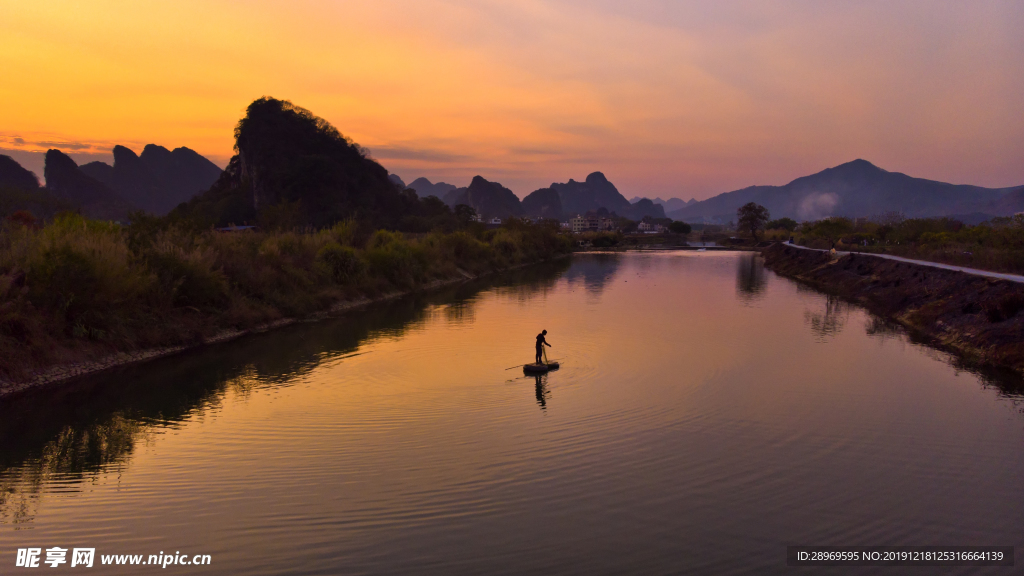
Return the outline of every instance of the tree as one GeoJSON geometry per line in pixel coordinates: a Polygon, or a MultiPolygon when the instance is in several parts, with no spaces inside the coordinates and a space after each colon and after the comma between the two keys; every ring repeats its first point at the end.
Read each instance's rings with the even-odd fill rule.
{"type": "Polygon", "coordinates": [[[688,234],[692,231],[692,227],[688,224],[684,222],[680,221],[673,221],[668,227],[669,231],[675,234],[688,234]]]}
{"type": "Polygon", "coordinates": [[[753,202],[750,202],[740,207],[737,211],[738,227],[741,230],[748,231],[755,240],[757,240],[757,233],[765,228],[765,224],[769,221],[770,214],[767,208],[753,202]]]}
{"type": "Polygon", "coordinates": [[[842,235],[852,232],[854,228],[851,220],[843,217],[830,217],[811,224],[808,228],[805,223],[805,230],[812,235],[824,238],[829,241],[833,248],[842,235]]]}
{"type": "Polygon", "coordinates": [[[474,220],[477,216],[476,210],[471,206],[464,204],[457,204],[454,210],[454,214],[459,221],[464,224],[467,224],[474,220]]]}
{"type": "Polygon", "coordinates": [[[766,229],[770,230],[777,229],[784,229],[790,232],[794,231],[798,225],[796,221],[788,217],[784,217],[779,219],[769,221],[766,225],[766,229]]]}

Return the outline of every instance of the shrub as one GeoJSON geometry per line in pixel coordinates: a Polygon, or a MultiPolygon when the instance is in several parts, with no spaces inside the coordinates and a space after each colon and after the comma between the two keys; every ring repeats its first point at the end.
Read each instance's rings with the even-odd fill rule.
{"type": "Polygon", "coordinates": [[[77,216],[56,218],[54,223],[38,232],[31,232],[21,237],[20,254],[11,254],[10,258],[19,260],[22,268],[26,270],[27,297],[33,306],[46,311],[61,329],[80,337],[107,338],[112,330],[121,326],[122,320],[152,292],[154,278],[144,269],[136,266],[119,227],[105,223],[97,224],[77,216]]]}
{"type": "Polygon", "coordinates": [[[363,272],[363,264],[356,250],[348,246],[343,246],[336,242],[332,241],[320,248],[316,255],[315,263],[319,271],[324,275],[336,282],[341,283],[349,282],[363,272]]]}
{"type": "Polygon", "coordinates": [[[688,223],[680,221],[674,221],[668,226],[669,231],[675,234],[688,234],[692,231],[692,227],[688,223]]]}
{"type": "Polygon", "coordinates": [[[427,265],[425,252],[408,242],[401,233],[379,230],[373,234],[367,244],[367,248],[364,254],[369,269],[372,274],[386,279],[399,286],[408,286],[425,277],[427,265]]]}
{"type": "Polygon", "coordinates": [[[226,304],[228,297],[228,285],[222,273],[212,268],[213,257],[200,250],[187,253],[177,247],[166,246],[148,256],[147,265],[160,281],[160,285],[174,306],[189,306],[197,308],[216,308],[226,304]]]}
{"type": "Polygon", "coordinates": [[[508,264],[513,264],[519,262],[522,257],[522,232],[505,229],[498,229],[491,239],[490,243],[495,252],[506,260],[508,264]]]}
{"type": "Polygon", "coordinates": [[[331,238],[337,243],[343,246],[351,246],[355,239],[358,226],[354,219],[349,219],[337,223],[327,231],[331,238]]]}
{"type": "Polygon", "coordinates": [[[795,220],[787,217],[769,221],[766,225],[766,229],[771,230],[785,230],[789,232],[793,232],[797,228],[798,224],[795,220]]]}
{"type": "MultiPolygon", "coordinates": [[[[370,232],[370,228],[348,220],[321,231],[221,233],[172,218],[163,219],[134,214],[130,226],[87,220],[76,214],[64,213],[42,228],[0,220],[0,350],[0,376],[24,375],[31,368],[117,350],[190,342],[226,328],[246,328],[279,318],[323,310],[340,297],[397,288],[410,288],[433,277],[454,277],[456,265],[477,272],[572,251],[572,238],[554,227],[515,221],[507,228],[489,231],[473,222],[454,234],[434,232],[416,240],[392,231],[370,232]],[[104,340],[100,347],[82,340],[104,340]]],[[[438,217],[455,217],[443,212],[438,217]]]]}

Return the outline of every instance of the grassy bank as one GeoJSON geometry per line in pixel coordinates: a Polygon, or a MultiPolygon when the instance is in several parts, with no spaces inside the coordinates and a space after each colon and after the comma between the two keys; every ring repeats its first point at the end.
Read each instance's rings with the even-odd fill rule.
{"type": "Polygon", "coordinates": [[[416,289],[437,281],[485,273],[554,257],[571,251],[573,241],[553,227],[533,225],[514,220],[495,230],[472,227],[449,233],[404,234],[392,231],[363,229],[351,220],[323,230],[222,233],[161,219],[140,218],[126,227],[63,213],[43,228],[9,221],[0,228],[0,378],[17,381],[52,365],[94,360],[113,353],[198,343],[226,329],[244,330],[288,317],[299,317],[327,309],[339,302],[416,289]]]}
{"type": "Polygon", "coordinates": [[[792,236],[798,244],[814,248],[829,249],[834,241],[837,250],[870,253],[881,253],[1000,272],[1024,274],[1024,217],[996,218],[973,227],[951,218],[940,218],[897,220],[887,224],[837,218],[800,224],[792,231],[783,229],[769,230],[764,233],[765,239],[782,241],[792,236]]]}

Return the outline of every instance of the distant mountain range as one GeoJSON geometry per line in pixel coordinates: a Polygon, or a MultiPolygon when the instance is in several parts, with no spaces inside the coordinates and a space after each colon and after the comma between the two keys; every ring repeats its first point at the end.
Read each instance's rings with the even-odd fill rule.
{"type": "Polygon", "coordinates": [[[749,202],[755,202],[768,208],[772,218],[788,217],[799,221],[814,220],[829,216],[863,217],[888,212],[899,212],[908,217],[957,217],[969,223],[981,222],[994,216],[1005,216],[1024,210],[1024,186],[994,189],[968,185],[957,185],[912,177],[901,173],[886,171],[865,160],[855,160],[808,176],[799,178],[783,186],[754,186],[722,194],[667,213],[670,218],[691,222],[726,222],[735,220],[737,208],[749,202]]]}
{"type": "Polygon", "coordinates": [[[126,147],[118,145],[113,148],[114,166],[99,162],[92,162],[81,166],[80,170],[113,190],[124,199],[136,207],[156,215],[164,215],[180,203],[207,189],[217,180],[222,170],[210,161],[192,150],[184,147],[177,148],[172,151],[154,144],[148,144],[140,155],[126,147]]]}
{"type": "Polygon", "coordinates": [[[603,208],[620,216],[638,220],[646,216],[665,218],[664,208],[647,199],[639,199],[633,203],[627,200],[601,172],[593,172],[582,183],[571,179],[566,183],[554,183],[549,187],[536,190],[520,201],[512,192],[498,183],[489,181],[477,175],[468,187],[461,188],[442,182],[433,184],[425,178],[418,178],[408,185],[421,197],[436,196],[453,208],[459,204],[466,204],[474,208],[483,218],[518,216],[540,217],[563,220],[603,208]]]}
{"type": "Polygon", "coordinates": [[[427,178],[419,177],[406,186],[415,190],[420,197],[434,196],[443,199],[447,193],[455,190],[457,186],[443,182],[431,183],[427,178]]]}
{"type": "MultiPolygon", "coordinates": [[[[679,198],[671,198],[667,200],[664,200],[659,197],[652,200],[653,203],[662,206],[666,213],[672,211],[680,209],[698,201],[692,197],[689,201],[685,201],[679,198]]],[[[631,203],[635,203],[643,199],[642,197],[635,196],[630,201],[631,203]]]]}
{"type": "Polygon", "coordinates": [[[221,174],[220,168],[189,148],[178,148],[173,151],[152,144],[146,146],[141,157],[125,146],[114,146],[114,166],[98,161],[79,166],[71,157],[53,148],[46,153],[44,173],[46,187],[40,187],[37,177],[8,156],[0,156],[0,187],[5,188],[0,203],[5,213],[17,210],[28,210],[38,216],[47,217],[60,210],[79,210],[86,216],[99,219],[124,220],[131,211],[140,209],[158,215],[166,214],[175,206],[209,187],[221,174]]]}
{"type": "Polygon", "coordinates": [[[475,176],[468,187],[451,190],[441,198],[445,203],[451,207],[461,204],[472,206],[483,218],[488,219],[495,217],[506,218],[513,216],[522,216],[524,213],[522,205],[517,196],[509,189],[496,182],[491,182],[480,176],[475,176]]]}
{"type": "Polygon", "coordinates": [[[718,195],[703,201],[636,197],[628,201],[600,171],[589,174],[583,182],[572,180],[536,190],[521,200],[508,188],[477,175],[466,188],[418,177],[408,185],[340,137],[334,129],[318,128],[319,118],[284,101],[265,99],[254,102],[239,137],[236,154],[226,172],[189,148],[168,149],[151,144],[139,155],[123,145],[113,148],[114,165],[94,161],[82,166],[57,149],[46,152],[43,188],[36,176],[8,156],[0,156],[0,215],[23,208],[43,217],[64,209],[77,209],[92,218],[123,220],[135,208],[161,216],[191,198],[189,210],[215,223],[252,221],[262,206],[295,206],[303,212],[298,222],[309,224],[330,223],[351,214],[366,214],[383,223],[421,213],[415,197],[436,196],[451,208],[466,203],[485,218],[523,216],[564,220],[601,209],[634,220],[665,217],[694,223],[735,221],[737,208],[751,201],[767,207],[773,219],[788,217],[802,222],[835,215],[859,217],[898,211],[907,217],[951,216],[971,224],[1024,211],[1024,186],[997,188],[949,184],[887,171],[864,160],[855,160],[779,186],[753,186],[718,195]]]}
{"type": "Polygon", "coordinates": [[[61,211],[75,210],[77,206],[40,187],[38,179],[34,173],[24,168],[16,161],[5,155],[0,155],[0,216],[8,216],[20,210],[25,210],[37,217],[48,218],[61,211]]]}
{"type": "Polygon", "coordinates": [[[110,220],[124,220],[135,207],[115,192],[111,188],[80,170],[74,160],[57,149],[49,149],[45,157],[45,169],[46,189],[62,200],[79,207],[83,214],[91,218],[110,220]]]}
{"type": "Polygon", "coordinates": [[[4,155],[0,155],[0,186],[16,188],[26,190],[33,190],[38,189],[40,185],[36,175],[32,172],[22,167],[19,163],[9,156],[4,155]]]}

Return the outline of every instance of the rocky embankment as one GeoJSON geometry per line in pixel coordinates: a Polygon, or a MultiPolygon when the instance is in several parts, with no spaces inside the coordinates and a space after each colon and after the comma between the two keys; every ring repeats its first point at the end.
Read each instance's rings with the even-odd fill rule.
{"type": "Polygon", "coordinates": [[[1008,367],[1024,374],[1024,284],[972,275],[966,273],[901,262],[860,254],[850,254],[837,258],[826,253],[801,249],[781,244],[774,244],[762,251],[766,266],[778,274],[796,279],[821,290],[860,304],[874,313],[897,322],[941,347],[960,354],[971,363],[1008,367]]]}

